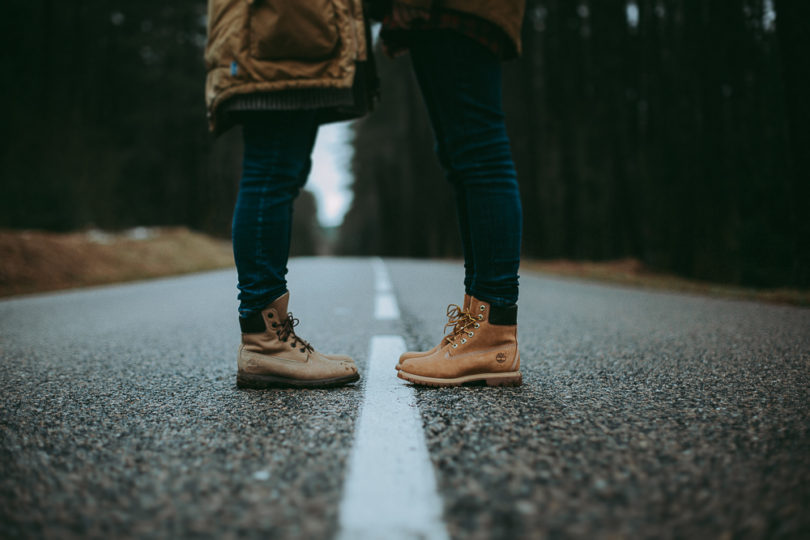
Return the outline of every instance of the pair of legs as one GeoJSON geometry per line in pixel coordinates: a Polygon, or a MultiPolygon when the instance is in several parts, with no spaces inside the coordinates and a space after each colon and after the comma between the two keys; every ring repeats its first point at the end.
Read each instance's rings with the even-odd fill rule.
{"type": "MultiPolygon", "coordinates": [[[[518,276],[522,215],[518,186],[501,106],[501,62],[485,48],[472,40],[449,31],[432,31],[416,37],[410,48],[411,59],[434,129],[438,157],[454,189],[465,262],[465,292],[496,307],[516,304],[518,293],[518,276]]],[[[240,316],[246,317],[259,311],[286,292],[286,273],[292,219],[292,203],[306,181],[311,166],[310,157],[317,131],[315,113],[307,111],[255,113],[245,122],[243,174],[233,220],[233,246],[239,278],[240,316]]]]}

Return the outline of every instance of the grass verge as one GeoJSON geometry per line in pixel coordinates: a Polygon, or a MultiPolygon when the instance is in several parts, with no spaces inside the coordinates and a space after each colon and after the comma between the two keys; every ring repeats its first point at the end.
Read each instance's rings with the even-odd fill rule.
{"type": "MultiPolygon", "coordinates": [[[[63,234],[34,231],[0,230],[0,296],[7,296],[137,280],[234,267],[230,242],[213,238],[184,228],[138,228],[118,233],[111,233],[94,230],[63,234]]],[[[521,264],[521,271],[655,289],[802,306],[810,306],[810,290],[776,289],[759,290],[697,281],[652,271],[635,258],[611,261],[597,262],[562,260],[524,260],[521,264]]]]}
{"type": "Polygon", "coordinates": [[[233,258],[229,242],[215,239],[183,228],[139,228],[115,234],[94,230],[63,234],[34,231],[20,231],[0,230],[0,296],[6,296],[137,280],[223,268],[233,267],[233,258]]]}
{"type": "Polygon", "coordinates": [[[561,260],[525,260],[521,262],[521,272],[528,271],[557,276],[578,278],[645,288],[683,292],[731,298],[801,306],[810,306],[810,291],[784,288],[772,289],[754,289],[692,280],[669,274],[651,271],[636,259],[629,258],[619,260],[598,262],[561,260]]]}

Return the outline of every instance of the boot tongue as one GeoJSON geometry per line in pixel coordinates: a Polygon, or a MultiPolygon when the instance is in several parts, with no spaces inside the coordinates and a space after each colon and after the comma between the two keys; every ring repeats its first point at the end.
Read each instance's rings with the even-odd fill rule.
{"type": "Polygon", "coordinates": [[[465,311],[470,311],[471,307],[472,298],[469,294],[465,294],[464,301],[462,308],[465,311]]]}
{"type": "Polygon", "coordinates": [[[275,310],[281,320],[286,319],[288,311],[289,297],[289,292],[285,292],[282,296],[278,298],[272,303],[270,307],[275,310]]]}

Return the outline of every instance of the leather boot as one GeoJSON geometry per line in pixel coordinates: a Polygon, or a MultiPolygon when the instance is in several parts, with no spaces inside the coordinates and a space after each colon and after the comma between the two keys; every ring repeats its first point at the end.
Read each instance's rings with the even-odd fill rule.
{"type": "Polygon", "coordinates": [[[440,349],[426,356],[408,358],[402,364],[397,376],[416,384],[432,386],[458,386],[466,383],[483,382],[490,386],[519,386],[522,382],[522,376],[519,370],[520,359],[517,341],[517,306],[493,307],[488,303],[472,297],[470,304],[470,311],[464,313],[440,349]]]}
{"type": "Polygon", "coordinates": [[[326,356],[318,352],[306,341],[295,334],[294,328],[299,322],[287,310],[290,293],[285,293],[259,313],[247,318],[240,318],[242,341],[238,355],[237,386],[241,388],[262,388],[285,387],[320,388],[339,386],[357,381],[360,377],[356,366],[350,357],[343,355],[326,356]]]}
{"type": "MultiPolygon", "coordinates": [[[[460,307],[454,304],[448,305],[447,312],[448,322],[445,326],[445,331],[450,326],[455,332],[457,324],[463,319],[463,314],[469,311],[471,296],[465,293],[463,305],[460,307]]],[[[400,357],[396,366],[397,370],[401,369],[402,364],[406,359],[426,356],[432,354],[439,350],[447,341],[451,333],[442,338],[440,342],[430,350],[421,352],[415,351],[410,351],[403,353],[400,357]]]]}

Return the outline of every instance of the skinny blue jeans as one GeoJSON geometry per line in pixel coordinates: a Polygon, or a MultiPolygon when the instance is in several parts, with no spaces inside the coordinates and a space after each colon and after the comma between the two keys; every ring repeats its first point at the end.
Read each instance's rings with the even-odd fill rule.
{"type": "MultiPolygon", "coordinates": [[[[413,66],[434,130],[438,158],[453,186],[464,256],[465,293],[498,306],[515,304],[518,298],[518,274],[522,228],[522,213],[519,190],[501,105],[501,63],[489,50],[472,40],[450,31],[425,31],[411,40],[410,51],[413,66]]],[[[243,171],[233,219],[232,237],[239,282],[240,316],[247,316],[262,309],[285,292],[293,202],[306,181],[311,165],[310,157],[317,132],[316,116],[312,111],[280,111],[254,114],[245,120],[243,128],[244,148],[243,171]]]]}

